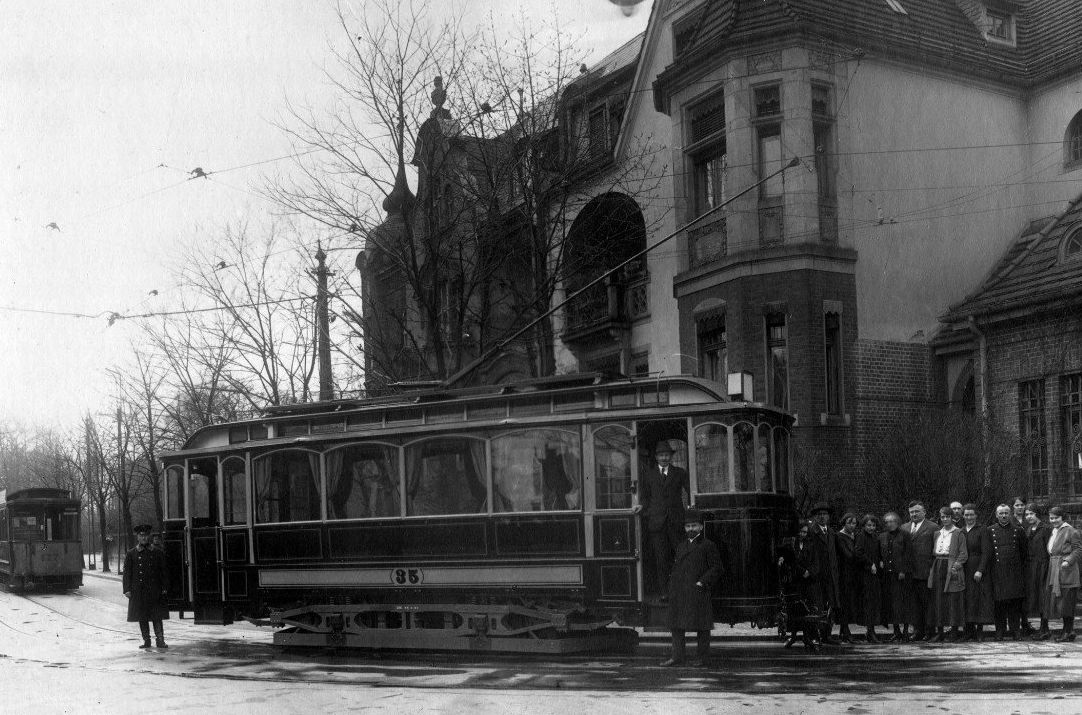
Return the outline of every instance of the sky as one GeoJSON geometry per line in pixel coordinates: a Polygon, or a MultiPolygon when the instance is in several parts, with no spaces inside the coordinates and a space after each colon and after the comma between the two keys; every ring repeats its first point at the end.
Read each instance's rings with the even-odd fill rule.
{"type": "MultiPolygon", "coordinates": [[[[173,276],[182,245],[211,240],[228,223],[269,218],[276,210],[258,192],[270,171],[287,171],[292,147],[280,124],[287,119],[286,103],[322,106],[333,100],[324,72],[333,64],[328,47],[338,32],[335,4],[326,0],[145,1],[141,0],[11,0],[5,3],[5,39],[0,48],[0,310],[0,423],[71,428],[85,412],[110,412],[108,368],[124,364],[139,333],[133,321],[108,322],[109,312],[136,314],[171,309],[179,298],[173,276]],[[196,166],[213,173],[210,179],[187,180],[196,166]],[[48,311],[90,316],[50,315],[48,311]]],[[[646,28],[650,2],[643,2],[631,16],[607,0],[563,0],[518,4],[512,0],[467,0],[457,3],[433,2],[435,13],[462,12],[469,22],[482,22],[492,11],[499,26],[510,29],[523,18],[556,16],[597,60],[646,28]]]]}

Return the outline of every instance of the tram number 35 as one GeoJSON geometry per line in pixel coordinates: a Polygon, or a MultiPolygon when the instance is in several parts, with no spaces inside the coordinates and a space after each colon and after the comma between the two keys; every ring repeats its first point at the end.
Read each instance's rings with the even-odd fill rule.
{"type": "Polygon", "coordinates": [[[396,568],[391,571],[390,576],[391,582],[396,585],[404,586],[409,585],[418,585],[423,583],[424,577],[422,570],[418,568],[396,568]]]}

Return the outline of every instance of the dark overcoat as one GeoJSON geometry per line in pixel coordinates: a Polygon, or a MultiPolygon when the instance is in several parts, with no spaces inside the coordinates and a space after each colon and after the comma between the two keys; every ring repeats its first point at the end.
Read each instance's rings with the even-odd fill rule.
{"type": "Polygon", "coordinates": [[[684,539],[677,548],[673,567],[670,577],[668,593],[669,597],[669,627],[673,630],[698,631],[711,630],[714,624],[712,594],[722,575],[721,559],[717,546],[701,535],[692,540],[684,539]]]}
{"type": "Polygon", "coordinates": [[[838,618],[839,623],[861,623],[861,606],[863,599],[863,581],[860,567],[856,553],[857,531],[852,538],[842,532],[836,532],[836,540],[838,556],[839,601],[838,618]]]}
{"type": "Polygon", "coordinates": [[[135,622],[168,619],[169,615],[164,599],[168,587],[167,572],[163,551],[148,547],[137,546],[126,553],[123,569],[123,593],[131,593],[128,602],[127,622],[135,622]]]}
{"type": "Polygon", "coordinates": [[[818,565],[817,586],[819,594],[818,603],[824,609],[828,608],[837,609],[840,603],[839,592],[839,573],[837,535],[830,527],[823,528],[817,524],[810,528],[809,542],[814,553],[814,560],[818,565]]]}
{"type": "Polygon", "coordinates": [[[643,471],[639,491],[639,499],[642,506],[647,530],[656,532],[665,531],[675,534],[679,539],[683,536],[684,495],[689,493],[689,478],[686,470],[671,464],[667,471],[667,475],[663,477],[658,466],[654,464],[643,471]]]}
{"type": "Polygon", "coordinates": [[[909,572],[911,562],[909,533],[901,528],[894,531],[885,531],[879,535],[882,566],[882,583],[883,587],[881,603],[882,619],[883,624],[899,624],[908,623],[907,593],[909,572]],[[898,580],[899,573],[906,576],[905,580],[898,580]]]}
{"type": "Polygon", "coordinates": [[[1024,598],[1025,569],[1028,545],[1023,531],[1010,522],[1004,527],[998,521],[985,529],[982,548],[989,552],[994,598],[997,602],[1024,598]]]}
{"type": "Polygon", "coordinates": [[[989,571],[992,554],[984,549],[984,532],[987,527],[977,525],[967,531],[963,528],[969,557],[964,566],[966,623],[989,624],[994,623],[994,606],[993,579],[989,571]],[[981,572],[981,581],[976,581],[975,576],[977,572],[981,572]]]}
{"type": "Polygon", "coordinates": [[[1051,536],[1051,528],[1047,523],[1039,522],[1034,526],[1026,526],[1027,544],[1025,614],[1045,619],[1052,617],[1052,606],[1047,588],[1049,565],[1048,543],[1051,536]]]}
{"type": "Polygon", "coordinates": [[[882,573],[881,569],[882,555],[879,534],[869,534],[862,528],[857,532],[856,539],[855,554],[858,565],[861,582],[861,600],[860,607],[853,617],[866,626],[873,626],[879,624],[881,619],[881,589],[882,573]]]}

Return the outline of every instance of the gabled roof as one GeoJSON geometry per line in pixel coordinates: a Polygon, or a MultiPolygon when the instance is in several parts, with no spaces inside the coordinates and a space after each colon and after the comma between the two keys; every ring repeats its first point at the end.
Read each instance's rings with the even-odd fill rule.
{"type": "MultiPolygon", "coordinates": [[[[1082,68],[1082,3],[1077,0],[1021,0],[1011,5],[1018,8],[1015,45],[987,40],[980,25],[970,16],[979,0],[896,0],[906,13],[896,12],[886,0],[706,0],[699,27],[690,46],[658,77],[657,88],[662,94],[667,85],[677,83],[681,74],[718,55],[721,47],[746,45],[788,34],[799,34],[813,41],[821,41],[826,50],[839,54],[852,53],[856,58],[868,50],[925,64],[960,70],[977,76],[1022,85],[1041,83],[1082,68]]],[[[660,110],[666,101],[658,96],[655,101],[660,110]]]]}
{"type": "Polygon", "coordinates": [[[991,316],[1060,301],[1082,299],[1082,260],[1061,260],[1061,246],[1066,236],[1082,226],[1082,195],[1078,195],[1061,214],[1051,219],[1036,233],[1032,227],[1026,229],[1006,251],[977,290],[951,307],[940,320],[947,323],[960,322],[970,317],[991,316]]]}

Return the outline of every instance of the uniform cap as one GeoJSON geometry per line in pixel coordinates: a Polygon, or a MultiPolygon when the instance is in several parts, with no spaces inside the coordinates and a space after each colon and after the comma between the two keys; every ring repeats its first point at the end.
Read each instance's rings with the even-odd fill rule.
{"type": "Polygon", "coordinates": [[[137,534],[150,534],[152,530],[152,526],[145,524],[140,524],[133,527],[133,532],[137,534]]]}

